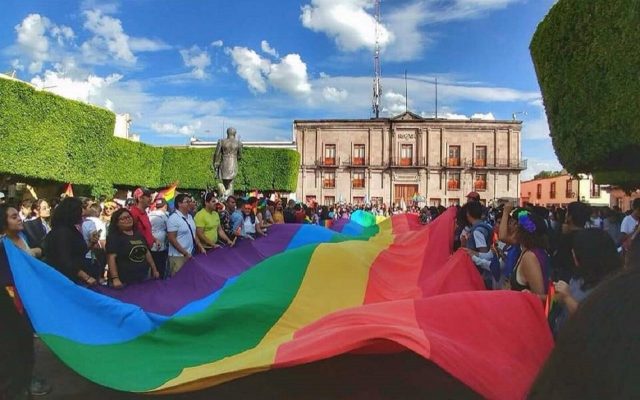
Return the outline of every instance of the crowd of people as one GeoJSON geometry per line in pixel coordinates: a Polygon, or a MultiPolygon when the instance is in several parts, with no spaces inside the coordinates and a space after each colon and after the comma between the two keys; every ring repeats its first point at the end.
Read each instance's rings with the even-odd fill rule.
{"type": "Polygon", "coordinates": [[[585,203],[579,202],[570,203],[566,208],[544,207],[526,204],[519,208],[508,202],[489,208],[482,206],[478,193],[472,192],[457,213],[454,247],[464,249],[470,256],[482,277],[487,289],[507,289],[531,292],[545,302],[550,294],[561,306],[554,309],[549,317],[552,330],[557,334],[569,316],[576,312],[579,304],[601,283],[622,270],[640,262],[640,199],[633,202],[632,211],[625,216],[613,209],[595,210],[585,203]]]}
{"type": "MultiPolygon", "coordinates": [[[[381,217],[404,212],[417,214],[421,224],[428,224],[447,210],[443,207],[419,207],[415,204],[404,207],[369,204],[308,205],[285,199],[272,201],[265,198],[230,196],[222,201],[213,193],[204,193],[200,200],[187,193],[176,194],[172,209],[164,198],[154,199],[151,190],[139,187],[127,202],[109,200],[97,201],[82,197],[66,197],[60,201],[24,200],[18,204],[7,204],[0,197],[0,234],[16,246],[34,257],[40,258],[74,282],[85,286],[108,285],[117,289],[151,279],[167,279],[175,275],[191,257],[225,247],[233,247],[241,240],[260,240],[274,224],[297,223],[330,226],[332,221],[348,218],[359,209],[381,217]]],[[[457,209],[454,249],[461,248],[468,253],[488,290],[505,289],[530,292],[546,302],[551,295],[560,304],[548,314],[553,335],[558,335],[582,303],[601,285],[626,267],[636,265],[640,259],[640,199],[634,200],[632,212],[625,216],[615,209],[593,210],[586,203],[574,202],[563,208],[548,208],[526,204],[520,208],[507,202],[490,207],[484,206],[477,192],[471,192],[464,205],[457,209]]],[[[0,286],[5,287],[18,310],[21,306],[12,284],[6,258],[2,254],[0,264],[0,286]]],[[[12,381],[12,385],[31,385],[30,393],[46,393],[49,389],[45,381],[34,377],[29,383],[12,381]]],[[[27,331],[32,327],[16,320],[15,327],[27,331]]],[[[17,356],[33,361],[33,350],[17,356]]],[[[0,381],[0,392],[7,393],[16,388],[2,386],[0,381]]],[[[11,348],[24,348],[17,344],[11,348]]]]}

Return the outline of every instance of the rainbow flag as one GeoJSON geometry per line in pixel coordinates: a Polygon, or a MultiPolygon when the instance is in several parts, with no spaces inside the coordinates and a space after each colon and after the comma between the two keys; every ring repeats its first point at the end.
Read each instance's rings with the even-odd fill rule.
{"type": "Polygon", "coordinates": [[[65,197],[74,197],[74,195],[72,185],[71,183],[68,183],[63,193],[65,197]]]}
{"type": "Polygon", "coordinates": [[[174,202],[177,192],[177,183],[175,183],[164,189],[159,191],[154,200],[160,199],[164,199],[168,204],[170,210],[174,210],[174,202]]]}
{"type": "Polygon", "coordinates": [[[356,219],[335,221],[331,230],[317,225],[285,224],[271,226],[267,237],[239,242],[236,246],[193,257],[171,280],[146,282],[119,290],[99,287],[94,291],[76,285],[45,264],[31,257],[4,240],[15,284],[37,334],[66,364],[85,377],[104,386],[128,392],[176,393],[197,390],[270,369],[293,367],[349,353],[385,353],[409,350],[432,362],[483,397],[499,399],[523,398],[553,345],[541,302],[534,295],[507,291],[485,291],[483,281],[466,253],[461,251],[451,254],[455,212],[451,209],[425,228],[415,215],[401,214],[374,225],[372,216],[354,214],[356,219]],[[508,379],[496,370],[509,372],[508,379]]]}

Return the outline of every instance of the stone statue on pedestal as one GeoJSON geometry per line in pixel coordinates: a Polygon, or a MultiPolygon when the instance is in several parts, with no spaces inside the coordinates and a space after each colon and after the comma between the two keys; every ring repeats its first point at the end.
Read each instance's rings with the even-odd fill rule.
{"type": "Polygon", "coordinates": [[[228,196],[233,194],[233,181],[237,174],[238,170],[238,163],[241,158],[242,148],[242,143],[236,137],[236,129],[231,127],[227,129],[227,138],[218,140],[213,158],[213,165],[218,181],[218,196],[225,201],[228,196]]]}

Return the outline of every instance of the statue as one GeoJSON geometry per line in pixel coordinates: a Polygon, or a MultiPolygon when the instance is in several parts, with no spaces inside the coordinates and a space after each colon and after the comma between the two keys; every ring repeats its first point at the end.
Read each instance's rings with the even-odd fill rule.
{"type": "Polygon", "coordinates": [[[237,174],[238,168],[238,162],[241,158],[242,148],[242,143],[236,139],[236,129],[231,127],[227,129],[227,138],[218,140],[213,158],[213,165],[218,181],[218,196],[225,201],[228,196],[233,194],[233,181],[237,174]]]}

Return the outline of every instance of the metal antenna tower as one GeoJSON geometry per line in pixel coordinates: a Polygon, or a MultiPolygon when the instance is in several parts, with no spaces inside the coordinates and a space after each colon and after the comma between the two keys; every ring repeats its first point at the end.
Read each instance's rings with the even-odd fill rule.
{"type": "Polygon", "coordinates": [[[380,102],[382,91],[380,80],[381,76],[380,57],[380,8],[380,4],[381,0],[375,0],[375,38],[374,61],[374,72],[373,91],[372,108],[375,118],[379,118],[380,106],[380,102]]]}

